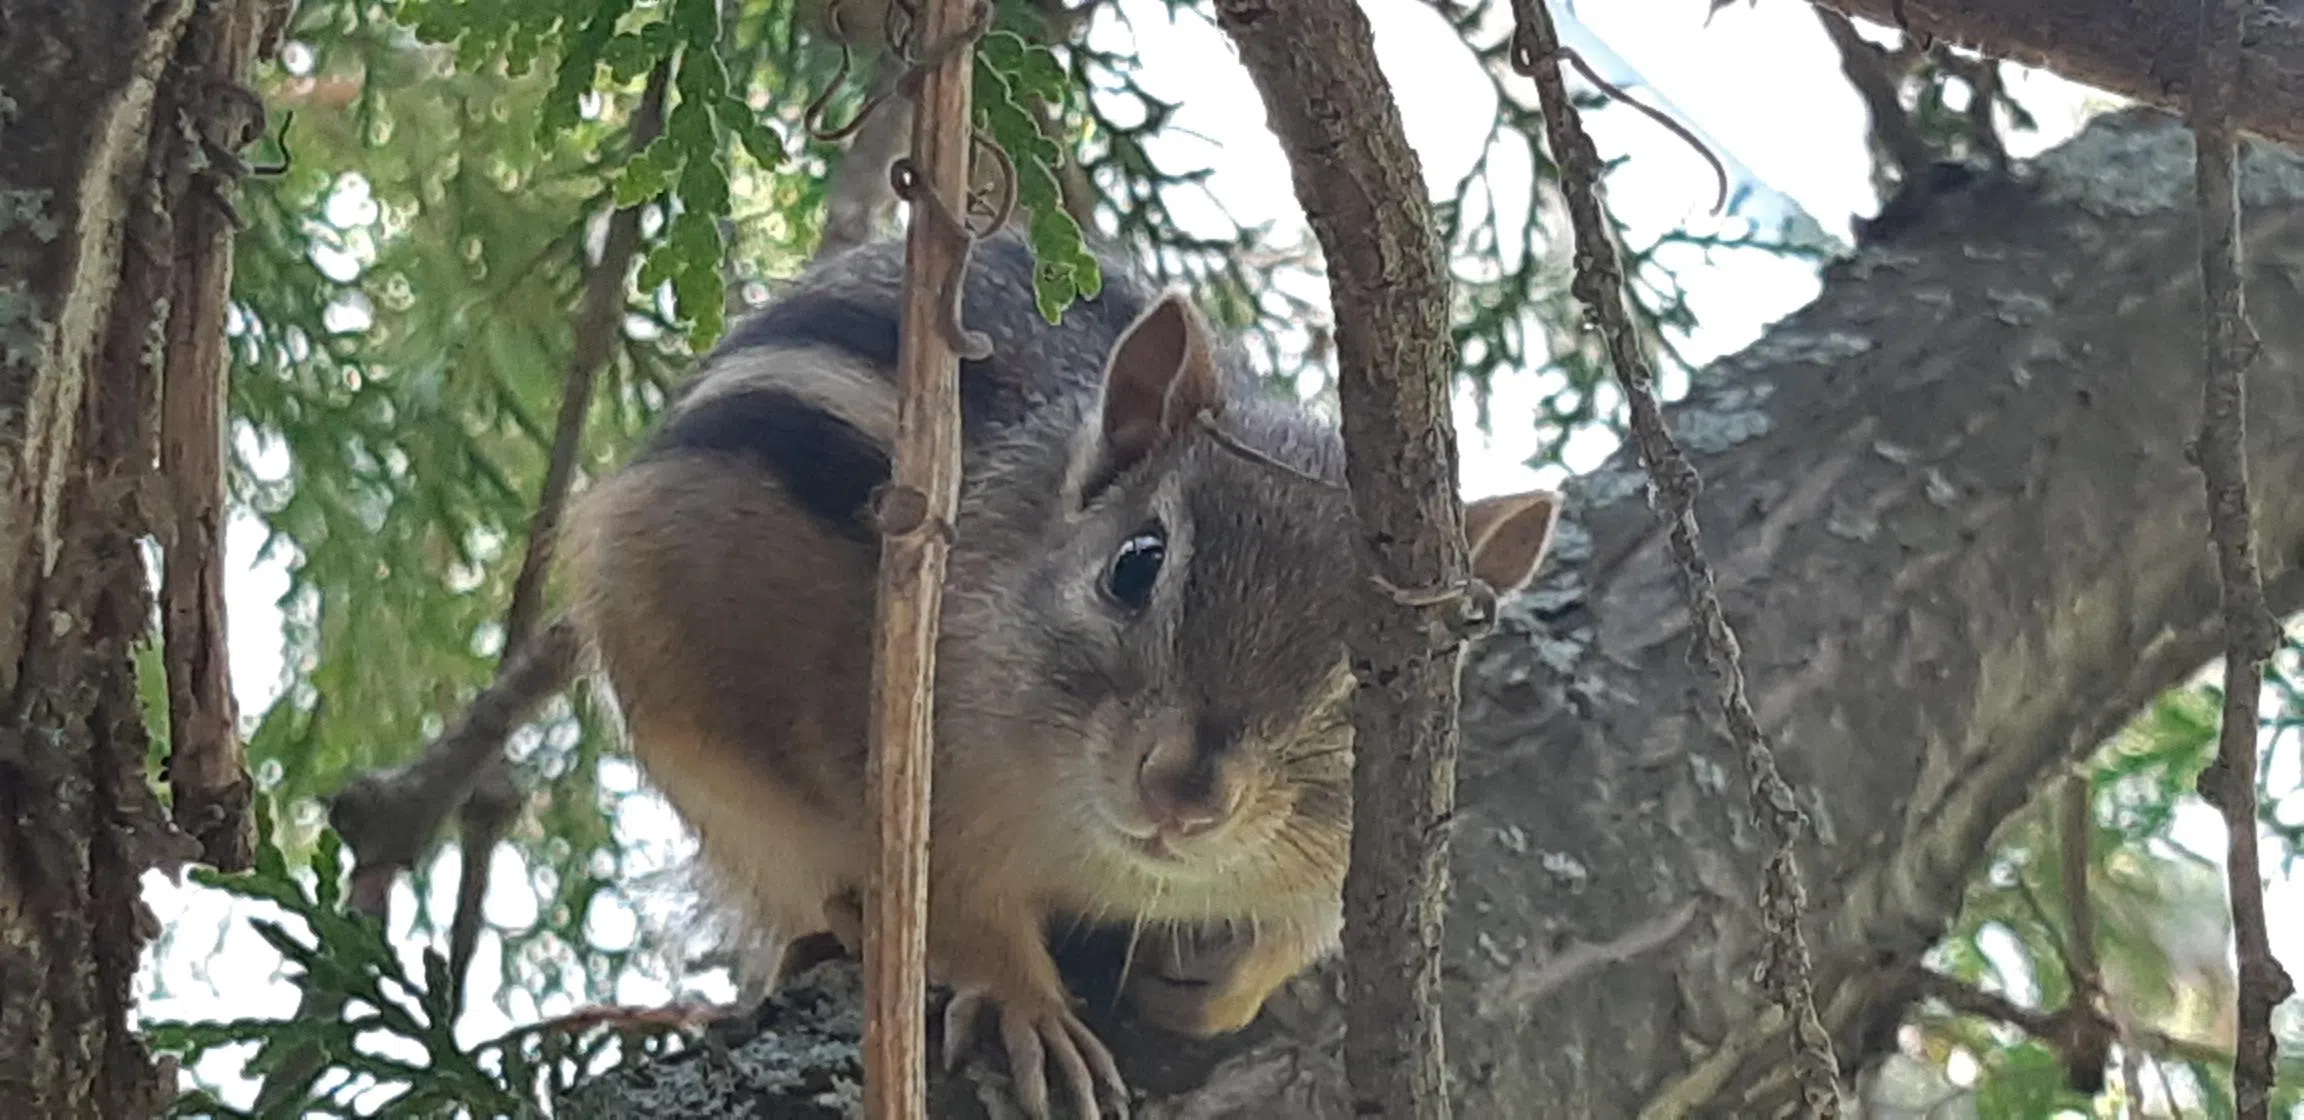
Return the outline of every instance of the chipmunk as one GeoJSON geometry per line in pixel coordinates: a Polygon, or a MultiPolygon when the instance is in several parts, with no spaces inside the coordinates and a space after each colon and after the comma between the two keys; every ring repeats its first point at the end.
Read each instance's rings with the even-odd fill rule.
{"type": "MultiPolygon", "coordinates": [[[[1048,950],[1047,929],[1066,918],[1170,934],[1126,989],[1131,1004],[1153,1023],[1200,1036],[1244,1028],[1277,988],[1338,947],[1351,809],[1348,630],[1357,596],[1356,534],[1334,425],[1264,389],[1183,293],[1157,291],[1107,256],[1101,295],[1074,303],[1054,326],[1036,311],[1030,248],[1010,231],[978,243],[964,281],[964,319],[992,342],[990,357],[961,364],[964,465],[936,655],[928,954],[931,979],[955,990],[945,1018],[944,1061],[957,1063],[987,1011],[997,1023],[1019,1100],[1032,1117],[1049,1117],[1051,1064],[1082,1115],[1127,1114],[1127,1090],[1108,1049],[1080,1020],[1048,950]]],[[[820,261],[730,334],[675,397],[651,442],[573,508],[562,548],[572,610],[645,773],[699,836],[703,864],[741,917],[787,944],[832,932],[854,951],[872,838],[866,771],[877,545],[872,503],[891,472],[904,245],[884,239],[820,261]]],[[[1468,504],[1473,573],[1503,594],[1523,585],[1543,560],[1559,498],[1538,490],[1468,504]]]]}

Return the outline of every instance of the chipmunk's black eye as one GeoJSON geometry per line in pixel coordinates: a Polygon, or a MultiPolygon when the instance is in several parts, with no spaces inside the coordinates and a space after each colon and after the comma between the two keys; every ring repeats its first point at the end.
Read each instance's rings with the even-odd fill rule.
{"type": "Polygon", "coordinates": [[[1165,540],[1163,528],[1156,523],[1124,541],[1112,558],[1104,579],[1104,591],[1118,604],[1131,612],[1140,612],[1148,605],[1165,560],[1165,540]]]}

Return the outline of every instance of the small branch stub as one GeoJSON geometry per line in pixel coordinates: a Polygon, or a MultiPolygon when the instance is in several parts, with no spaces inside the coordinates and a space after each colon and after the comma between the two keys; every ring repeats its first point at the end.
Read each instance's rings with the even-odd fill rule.
{"type": "Polygon", "coordinates": [[[947,200],[963,198],[968,187],[974,37],[984,28],[983,5],[965,0],[897,0],[902,13],[894,44],[902,56],[919,61],[911,152],[892,169],[899,193],[911,196],[899,355],[900,400],[890,488],[882,495],[882,546],[877,592],[868,781],[875,804],[875,857],[866,887],[862,956],[865,970],[864,1062],[866,1115],[874,1120],[912,1120],[926,1117],[926,954],[934,657],[950,537],[937,529],[955,522],[960,475],[957,328],[958,295],[973,237],[947,200]]]}

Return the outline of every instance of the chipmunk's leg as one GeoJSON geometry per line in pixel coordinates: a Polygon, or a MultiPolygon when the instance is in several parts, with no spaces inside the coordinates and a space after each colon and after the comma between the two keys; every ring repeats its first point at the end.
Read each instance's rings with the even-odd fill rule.
{"type": "Polygon", "coordinates": [[[780,987],[788,980],[822,963],[844,957],[862,960],[863,918],[860,890],[841,890],[825,899],[823,906],[824,929],[790,940],[784,946],[775,975],[774,985],[780,987]]]}
{"type": "Polygon", "coordinates": [[[1051,1065],[1067,1084],[1079,1115],[1089,1120],[1128,1116],[1128,1089],[1108,1048],[1077,1016],[1044,941],[1042,915],[1024,906],[984,906],[985,899],[969,899],[956,892],[939,894],[930,905],[929,956],[933,977],[956,991],[945,1013],[943,1048],[946,1066],[953,1069],[971,1048],[986,1011],[998,1028],[1019,1103],[1034,1120],[1051,1117],[1048,1071],[1051,1065]]]}
{"type": "Polygon", "coordinates": [[[1317,925],[1283,922],[1256,929],[1245,923],[1186,928],[1169,936],[1150,936],[1147,952],[1126,982],[1126,997],[1141,1017],[1155,1026],[1192,1037],[1210,1037],[1237,1031],[1251,1024],[1274,992],[1332,951],[1333,934],[1317,925]]]}
{"type": "Polygon", "coordinates": [[[787,941],[781,951],[773,977],[772,988],[780,989],[794,978],[818,965],[852,955],[835,934],[819,931],[787,941]]]}

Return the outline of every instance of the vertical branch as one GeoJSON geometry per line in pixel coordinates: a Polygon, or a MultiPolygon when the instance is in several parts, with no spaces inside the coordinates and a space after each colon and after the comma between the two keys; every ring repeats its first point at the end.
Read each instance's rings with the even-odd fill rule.
{"type": "MultiPolygon", "coordinates": [[[[229,207],[203,201],[189,207],[177,226],[176,266],[168,299],[166,366],[161,382],[159,476],[167,501],[153,526],[164,547],[160,607],[169,725],[168,771],[175,823],[200,843],[204,860],[221,870],[244,870],[253,859],[253,790],[230,680],[223,574],[227,365],[224,332],[233,271],[234,222],[229,207]]],[[[208,104],[195,128],[197,139],[216,168],[238,165],[235,153],[262,132],[263,102],[244,88],[267,14],[255,2],[224,5],[218,19],[199,21],[185,47],[192,84],[205,84],[208,104]]],[[[224,181],[212,172],[194,181],[221,201],[224,181]]]]}
{"type": "Polygon", "coordinates": [[[2271,1011],[2294,991],[2292,982],[2270,951],[2259,862],[2257,806],[2258,716],[2263,666],[2279,643],[2279,628],[2266,603],[2255,547],[2245,449],[2245,375],[2260,346],[2246,313],[2239,222],[2237,109],[2242,28],[2251,0],[2204,0],[2195,70],[2193,114],[2204,305],[2204,404],[2201,432],[2193,451],[2204,481],[2221,585],[2221,607],[2226,636],[2224,691],[2218,757],[2199,777],[2198,790],[2222,814],[2228,833],[2227,875],[2238,966],[2238,1020],[2233,1099],[2240,1120],[2264,1120],[2275,1078],[2276,1042],[2270,1027],[2271,1011]]]}
{"type": "MultiPolygon", "coordinates": [[[[639,205],[617,209],[609,218],[599,260],[587,273],[574,327],[571,365],[564,387],[547,469],[527,536],[528,546],[506,611],[500,667],[527,651],[543,613],[544,589],[553,566],[559,529],[573,485],[584,431],[600,375],[612,359],[626,313],[626,288],[639,247],[639,205]]],[[[469,964],[476,946],[493,853],[504,832],[517,817],[518,794],[502,751],[491,751],[459,811],[461,858],[458,901],[450,929],[450,972],[460,1008],[469,964]]],[[[670,65],[661,63],[651,74],[630,128],[630,150],[640,152],[662,129],[670,65]]]]}
{"type": "MultiPolygon", "coordinates": [[[[587,274],[575,325],[572,364],[563,391],[548,468],[528,533],[528,549],[516,578],[505,619],[501,665],[525,652],[542,614],[543,594],[556,551],[557,533],[573,483],[583,433],[599,376],[611,360],[624,317],[626,284],[639,246],[639,206],[619,209],[610,216],[599,260],[587,274]]],[[[518,795],[501,751],[488,752],[471,793],[459,810],[461,861],[458,899],[450,931],[450,970],[457,1007],[461,1007],[466,978],[477,941],[493,852],[517,813],[518,795]]],[[[661,129],[670,68],[660,64],[652,74],[634,117],[629,138],[633,151],[646,147],[661,129]]]]}
{"type": "Polygon", "coordinates": [[[948,200],[964,198],[969,187],[973,34],[982,31],[967,0],[904,0],[906,27],[896,36],[901,52],[924,58],[914,103],[911,154],[894,168],[899,193],[911,202],[899,347],[899,408],[892,477],[878,509],[883,537],[877,588],[868,777],[874,800],[875,856],[866,886],[863,958],[865,973],[864,1069],[866,1114],[874,1120],[926,1117],[926,917],[934,661],[945,571],[960,482],[957,306],[971,238],[948,200]]]}
{"type": "Polygon", "coordinates": [[[2061,1047],[2068,1083],[2077,1091],[2093,1097],[2102,1087],[2111,1043],[2119,1031],[2104,1009],[2102,972],[2096,948],[2095,918],[2089,884],[2093,831],[2092,781],[2086,772],[2067,777],[2059,806],[2059,832],[2062,887],[2071,933],[2061,951],[2071,989],[2067,1006],[2068,1033],[2061,1047]]]}
{"type": "Polygon", "coordinates": [[[1449,828],[1454,811],[1463,620],[1468,572],[1450,391],[1449,285],[1421,169],[1375,52],[1372,27],[1353,0],[1218,0],[1218,18],[1262,94],[1273,130],[1289,157],[1295,190],[1329,263],[1349,486],[1365,547],[1357,561],[1372,580],[1351,651],[1356,676],[1353,823],[1345,899],[1344,945],[1349,987],[1346,1062],[1356,1114],[1439,1120],[1450,1115],[1439,999],[1449,828]]]}
{"type": "Polygon", "coordinates": [[[1808,825],[1794,789],[1784,780],[1747,694],[1737,640],[1718,599],[1714,572],[1704,553],[1693,506],[1702,481],[1668,429],[1653,389],[1654,372],[1625,305],[1623,271],[1597,192],[1601,161],[1567,93],[1559,65],[1564,53],[1544,0],[1513,0],[1516,25],[1512,67],[1536,83],[1573,228],[1578,267],[1571,286],[1604,337],[1616,378],[1628,401],[1634,444],[1651,481],[1651,503],[1669,530],[1669,544],[1691,603],[1697,651],[1715,679],[1729,734],[1745,764],[1756,823],[1775,844],[1764,870],[1761,908],[1769,942],[1764,979],[1794,1032],[1795,1068],[1809,1116],[1837,1117],[1842,1109],[1831,1039],[1816,1012],[1810,953],[1802,928],[1807,902],[1794,847],[1808,825]]]}

